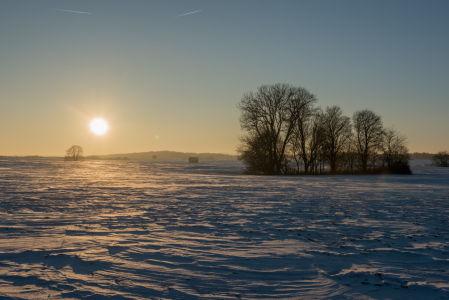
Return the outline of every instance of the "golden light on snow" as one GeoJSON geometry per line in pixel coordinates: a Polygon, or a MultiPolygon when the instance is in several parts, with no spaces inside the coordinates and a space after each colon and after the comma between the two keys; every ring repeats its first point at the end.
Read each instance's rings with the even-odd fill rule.
{"type": "Polygon", "coordinates": [[[109,127],[106,121],[100,118],[95,118],[90,124],[90,128],[92,131],[94,133],[98,135],[102,135],[107,132],[107,131],[109,127]]]}

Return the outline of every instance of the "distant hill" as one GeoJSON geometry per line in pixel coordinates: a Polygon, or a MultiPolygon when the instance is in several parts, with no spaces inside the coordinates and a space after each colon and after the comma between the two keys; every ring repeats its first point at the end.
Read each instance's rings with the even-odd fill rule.
{"type": "Polygon", "coordinates": [[[412,160],[413,159],[432,159],[432,158],[434,154],[424,152],[422,153],[415,152],[410,154],[412,160]]]}
{"type": "Polygon", "coordinates": [[[231,155],[218,153],[189,153],[170,151],[149,151],[151,152],[131,153],[119,154],[101,155],[89,156],[85,156],[85,159],[96,159],[119,160],[125,160],[129,159],[138,160],[164,160],[181,159],[186,160],[190,157],[199,157],[200,160],[209,160],[213,159],[226,160],[233,160],[237,159],[235,155],[231,155]]]}

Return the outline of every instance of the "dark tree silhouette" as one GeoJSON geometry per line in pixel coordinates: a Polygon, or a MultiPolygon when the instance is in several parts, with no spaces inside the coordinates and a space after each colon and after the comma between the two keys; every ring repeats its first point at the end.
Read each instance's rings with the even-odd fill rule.
{"type": "Polygon", "coordinates": [[[305,89],[287,84],[262,85],[256,92],[245,93],[237,106],[241,110],[240,125],[245,134],[240,140],[240,144],[237,149],[239,159],[245,162],[247,173],[272,175],[283,174],[343,174],[401,173],[399,174],[410,174],[409,157],[405,136],[399,134],[393,129],[384,129],[380,116],[369,110],[361,110],[354,113],[351,125],[351,118],[345,116],[339,106],[327,107],[323,110],[315,107],[316,97],[305,89]]]}
{"type": "Polygon", "coordinates": [[[310,106],[316,101],[316,97],[305,89],[301,87],[297,87],[287,84],[276,84],[274,85],[264,85],[258,88],[256,92],[249,92],[244,94],[238,106],[241,111],[240,123],[243,130],[247,132],[248,137],[240,140],[245,145],[238,147],[242,151],[239,156],[246,164],[253,160],[249,155],[256,152],[249,150],[252,149],[256,150],[253,145],[264,145],[260,148],[266,158],[266,165],[259,171],[268,174],[279,174],[286,173],[288,168],[288,161],[286,155],[287,146],[297,125],[298,119],[303,110],[310,106]]]}
{"type": "Polygon", "coordinates": [[[269,147],[266,143],[267,138],[263,136],[259,136],[255,134],[240,137],[241,144],[237,149],[238,154],[237,158],[245,162],[246,168],[246,172],[250,174],[268,174],[271,172],[270,165],[269,147]]]}
{"type": "Polygon", "coordinates": [[[341,108],[338,106],[333,106],[331,107],[327,107],[320,117],[320,122],[322,126],[323,140],[323,152],[324,156],[329,163],[332,175],[337,172],[337,164],[342,153],[347,150],[350,144],[352,134],[351,121],[349,117],[343,115],[341,108]]]}
{"type": "Polygon", "coordinates": [[[448,151],[440,151],[432,157],[432,164],[439,167],[449,167],[449,155],[448,151]]]}
{"type": "Polygon", "coordinates": [[[83,151],[82,147],[77,145],[74,145],[67,149],[66,152],[65,160],[71,160],[76,161],[80,160],[83,156],[83,151]]]}
{"type": "Polygon", "coordinates": [[[383,134],[383,127],[381,117],[377,115],[373,112],[369,110],[363,110],[359,111],[356,111],[353,116],[353,122],[355,133],[355,141],[358,154],[359,154],[362,166],[362,171],[366,173],[367,171],[367,166],[370,155],[375,155],[376,151],[380,150],[382,144],[383,134]]]}
{"type": "Polygon", "coordinates": [[[389,173],[404,174],[411,174],[410,166],[409,165],[410,155],[407,147],[406,146],[406,136],[399,134],[395,129],[389,128],[384,130],[383,139],[383,145],[382,143],[383,151],[382,158],[384,165],[389,173]]]}
{"type": "Polygon", "coordinates": [[[315,109],[310,106],[301,113],[291,141],[291,146],[292,154],[297,166],[297,174],[300,170],[300,165],[303,165],[305,174],[316,172],[317,162],[323,141],[323,129],[320,120],[322,113],[321,109],[315,109]]]}

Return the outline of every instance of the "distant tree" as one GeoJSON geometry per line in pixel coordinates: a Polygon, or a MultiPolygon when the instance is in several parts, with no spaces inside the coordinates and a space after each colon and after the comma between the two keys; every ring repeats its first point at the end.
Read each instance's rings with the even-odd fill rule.
{"type": "Polygon", "coordinates": [[[410,155],[407,147],[406,146],[406,137],[398,133],[395,129],[388,128],[384,130],[382,148],[383,146],[382,155],[382,160],[384,165],[390,173],[403,174],[411,174],[411,170],[409,165],[410,155]]]}
{"type": "Polygon", "coordinates": [[[83,151],[82,147],[77,145],[74,145],[67,149],[66,152],[65,160],[71,160],[76,161],[80,160],[83,156],[83,151]]]}
{"type": "Polygon", "coordinates": [[[331,173],[334,174],[337,172],[337,165],[342,153],[347,149],[348,149],[351,141],[352,134],[351,121],[349,117],[343,115],[342,109],[338,106],[334,106],[330,107],[327,107],[320,117],[320,122],[322,126],[323,140],[323,152],[324,156],[329,163],[331,169],[331,173]]]}
{"type": "Polygon", "coordinates": [[[432,164],[439,167],[449,167],[449,155],[448,151],[441,151],[432,156],[432,164]]]}
{"type": "Polygon", "coordinates": [[[361,162],[363,172],[367,173],[367,167],[370,156],[374,156],[377,151],[381,149],[383,138],[383,125],[380,117],[373,112],[369,110],[362,110],[360,111],[356,111],[353,116],[353,124],[355,132],[355,139],[357,151],[359,155],[361,162]]]}
{"type": "Polygon", "coordinates": [[[277,84],[273,85],[264,85],[258,88],[256,92],[245,93],[237,107],[241,110],[240,124],[242,129],[247,132],[247,137],[241,139],[242,144],[239,148],[240,153],[239,157],[246,163],[253,161],[251,154],[256,155],[258,160],[260,155],[267,160],[260,172],[267,174],[279,174],[286,173],[288,169],[288,160],[286,156],[287,145],[291,138],[297,124],[300,115],[302,111],[316,102],[316,97],[305,89],[301,87],[297,87],[287,84],[277,84]],[[258,153],[256,146],[260,148],[261,153],[258,153]]]}

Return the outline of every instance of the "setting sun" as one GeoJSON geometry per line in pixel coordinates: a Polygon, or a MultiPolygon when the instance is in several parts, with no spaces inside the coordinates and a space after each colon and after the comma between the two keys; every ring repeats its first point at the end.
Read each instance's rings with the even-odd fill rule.
{"type": "Polygon", "coordinates": [[[98,135],[102,135],[107,132],[107,131],[109,127],[106,121],[102,119],[98,118],[96,119],[94,119],[90,124],[90,128],[92,131],[94,133],[98,135]]]}

